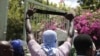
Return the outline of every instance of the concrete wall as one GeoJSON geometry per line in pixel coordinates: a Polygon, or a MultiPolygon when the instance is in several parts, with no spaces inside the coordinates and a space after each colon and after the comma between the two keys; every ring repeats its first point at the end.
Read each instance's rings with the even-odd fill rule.
{"type": "Polygon", "coordinates": [[[10,0],[0,0],[0,40],[5,40],[6,36],[7,23],[7,18],[8,6],[8,1],[10,0]]]}

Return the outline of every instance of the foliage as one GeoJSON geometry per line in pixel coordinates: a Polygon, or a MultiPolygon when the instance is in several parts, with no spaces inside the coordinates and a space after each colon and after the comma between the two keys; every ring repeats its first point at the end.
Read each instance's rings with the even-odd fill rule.
{"type": "MultiPolygon", "coordinates": [[[[32,27],[33,31],[37,31],[42,30],[40,29],[44,27],[40,27],[41,25],[41,21],[45,21],[43,20],[48,21],[52,18],[50,18],[51,15],[46,14],[41,14],[38,13],[34,14],[34,16],[32,22],[32,27]]],[[[45,5],[51,6],[51,7],[60,9],[65,10],[67,10],[67,8],[62,5],[62,7],[57,7],[57,4],[53,3],[49,3],[48,0],[44,1],[46,0],[40,0],[42,1],[38,0],[34,0],[41,3],[45,5]]],[[[49,10],[51,9],[47,8],[41,6],[35,5],[30,3],[29,5],[31,6],[32,5],[36,7],[37,8],[44,10],[49,10]]],[[[52,16],[56,16],[54,15],[52,15],[52,16]]],[[[52,11],[53,10],[51,10],[51,11],[52,11]]]]}
{"type": "Polygon", "coordinates": [[[74,24],[75,28],[78,32],[80,34],[88,34],[93,37],[92,38],[94,41],[99,40],[100,40],[100,18],[99,13],[100,15],[100,10],[98,10],[94,12],[87,11],[82,14],[82,15],[75,17],[74,24]]]}
{"type": "Polygon", "coordinates": [[[34,0],[40,2],[41,4],[43,0],[34,0]]]}
{"type": "Polygon", "coordinates": [[[11,39],[20,38],[22,37],[23,33],[23,16],[24,12],[23,14],[23,8],[21,2],[23,0],[10,0],[9,3],[9,8],[8,15],[8,19],[7,32],[7,40],[11,39]]]}
{"type": "Polygon", "coordinates": [[[78,4],[79,2],[81,6],[83,9],[88,9],[95,10],[100,8],[100,0],[78,0],[78,4]]]}
{"type": "MultiPolygon", "coordinates": [[[[24,11],[24,4],[23,4],[20,2],[24,0],[9,0],[9,9],[8,16],[8,20],[7,24],[8,22],[7,29],[7,40],[11,39],[20,38],[22,39],[23,31],[23,25],[24,11]]],[[[50,20],[49,16],[45,14],[46,15],[42,14],[35,14],[34,19],[32,21],[32,26],[34,30],[38,31],[38,30],[42,28],[40,28],[41,24],[38,22],[42,22],[40,21],[47,19],[45,20],[50,20]]],[[[49,1],[47,4],[47,0],[46,1],[42,0],[35,0],[43,4],[51,6],[55,8],[56,7],[57,9],[57,5],[52,3],[50,5],[49,1]]],[[[48,8],[46,8],[36,5],[37,8],[46,9],[48,10],[48,8]]],[[[63,8],[62,11],[64,9],[65,10],[67,9],[62,7],[64,6],[60,7],[63,8]]],[[[31,3],[31,5],[32,5],[32,4],[31,3]]]]}

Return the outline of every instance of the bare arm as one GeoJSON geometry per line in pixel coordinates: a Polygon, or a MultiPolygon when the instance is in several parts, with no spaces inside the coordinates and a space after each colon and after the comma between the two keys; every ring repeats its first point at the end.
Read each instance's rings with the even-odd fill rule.
{"type": "Polygon", "coordinates": [[[72,43],[72,39],[74,35],[74,22],[73,18],[74,20],[74,15],[73,14],[69,14],[66,16],[64,17],[69,20],[69,22],[68,33],[67,42],[68,42],[72,43]]]}
{"type": "Polygon", "coordinates": [[[66,55],[68,55],[70,51],[72,42],[72,39],[74,35],[74,31],[73,18],[75,17],[72,17],[73,15],[70,15],[65,18],[69,17],[67,18],[70,19],[71,18],[71,20],[69,20],[69,23],[68,33],[67,40],[63,43],[65,44],[63,44],[58,48],[66,55]],[[71,16],[71,17],[70,17],[70,16],[71,16]]]}
{"type": "Polygon", "coordinates": [[[30,19],[27,15],[26,17],[25,24],[26,29],[27,41],[28,43],[29,41],[30,40],[34,38],[32,31],[31,22],[30,24],[30,19]]]}
{"type": "Polygon", "coordinates": [[[30,9],[30,10],[27,11],[25,21],[26,32],[27,38],[27,43],[30,51],[32,55],[34,55],[33,52],[37,53],[41,48],[41,46],[35,41],[34,36],[32,30],[30,19],[30,16],[32,16],[34,12],[34,11],[30,9]]]}
{"type": "Polygon", "coordinates": [[[68,36],[67,41],[71,43],[72,43],[72,39],[74,35],[74,24],[73,19],[71,22],[70,20],[68,32],[68,36]]]}
{"type": "Polygon", "coordinates": [[[36,10],[34,9],[29,9],[29,11],[28,9],[26,13],[25,24],[26,32],[27,38],[27,42],[29,42],[32,38],[34,41],[34,36],[32,30],[31,24],[30,21],[30,17],[34,14],[36,10]]]}

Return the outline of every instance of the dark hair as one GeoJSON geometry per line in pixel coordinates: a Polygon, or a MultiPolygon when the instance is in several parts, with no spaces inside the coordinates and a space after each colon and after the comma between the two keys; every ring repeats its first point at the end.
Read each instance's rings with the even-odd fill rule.
{"type": "Polygon", "coordinates": [[[86,53],[86,52],[92,45],[92,40],[90,36],[86,34],[81,34],[77,36],[76,36],[74,40],[74,46],[77,52],[81,52],[86,53]]]}

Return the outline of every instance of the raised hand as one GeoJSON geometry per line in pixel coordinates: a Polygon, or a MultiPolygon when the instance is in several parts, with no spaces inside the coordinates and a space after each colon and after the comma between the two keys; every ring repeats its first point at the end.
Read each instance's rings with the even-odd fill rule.
{"type": "Polygon", "coordinates": [[[31,17],[36,11],[35,7],[34,9],[28,9],[26,13],[27,18],[28,17],[31,17]]]}
{"type": "Polygon", "coordinates": [[[65,13],[65,15],[64,15],[66,19],[69,19],[67,20],[72,21],[74,19],[74,15],[70,13],[69,14],[65,13]]]}

